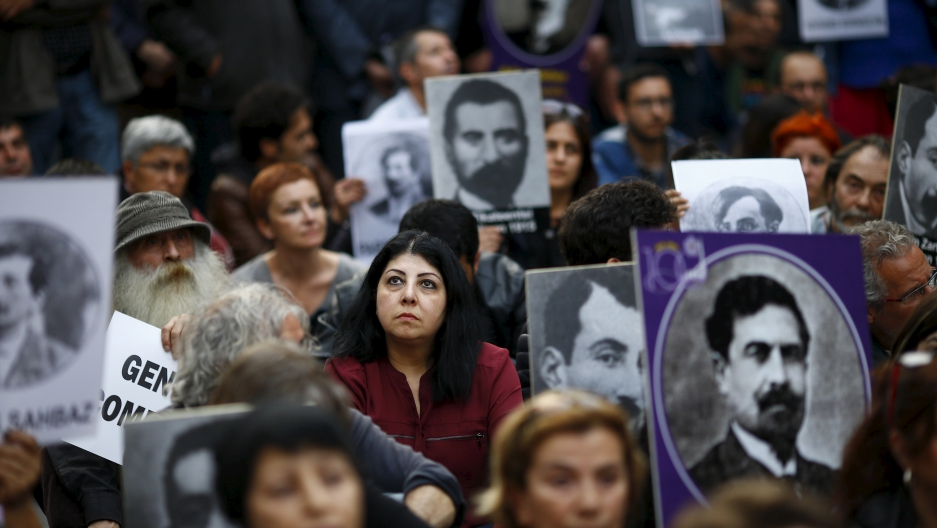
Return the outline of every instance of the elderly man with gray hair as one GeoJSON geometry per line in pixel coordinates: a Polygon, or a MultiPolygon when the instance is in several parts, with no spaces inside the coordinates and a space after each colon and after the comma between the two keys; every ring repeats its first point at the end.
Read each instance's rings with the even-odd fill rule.
{"type": "MultiPolygon", "coordinates": [[[[280,340],[298,343],[310,353],[308,319],[303,308],[285,291],[273,285],[254,283],[231,290],[191,316],[184,327],[182,353],[172,392],[173,403],[178,407],[190,408],[206,405],[225,371],[251,346],[265,341],[280,340]]],[[[385,493],[402,493],[406,506],[430,525],[439,527],[450,526],[465,506],[458,482],[445,468],[387,437],[369,418],[350,408],[351,420],[350,438],[358,460],[385,493]]]]}
{"type": "Polygon", "coordinates": [[[234,254],[228,242],[208,221],[206,216],[191,203],[186,191],[191,169],[190,161],[195,151],[194,140],[182,123],[167,117],[156,115],[130,120],[123,133],[121,143],[121,155],[124,184],[121,190],[121,199],[137,193],[155,191],[164,191],[182,200],[192,219],[209,225],[211,232],[210,247],[221,255],[229,271],[234,267],[234,254]]]}
{"type": "Polygon", "coordinates": [[[861,239],[865,288],[868,308],[868,320],[872,336],[873,360],[876,365],[889,358],[897,335],[921,300],[933,291],[937,281],[937,270],[930,265],[921,249],[916,244],[915,237],[905,226],[885,220],[876,220],[859,224],[851,229],[850,233],[859,235],[861,239]]]}

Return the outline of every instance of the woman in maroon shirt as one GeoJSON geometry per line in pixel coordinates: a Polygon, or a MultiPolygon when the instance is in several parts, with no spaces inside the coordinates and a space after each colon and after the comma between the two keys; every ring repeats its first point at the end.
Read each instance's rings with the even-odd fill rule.
{"type": "MultiPolygon", "coordinates": [[[[333,345],[334,358],[328,362],[325,369],[348,388],[356,409],[372,418],[388,435],[447,467],[458,479],[468,500],[486,484],[489,441],[508,412],[522,405],[520,382],[507,350],[482,342],[482,317],[472,289],[456,256],[442,241],[419,231],[407,231],[392,238],[375,258],[356,297],[349,308],[333,345]]],[[[468,514],[462,526],[478,526],[484,521],[468,514]]]]}

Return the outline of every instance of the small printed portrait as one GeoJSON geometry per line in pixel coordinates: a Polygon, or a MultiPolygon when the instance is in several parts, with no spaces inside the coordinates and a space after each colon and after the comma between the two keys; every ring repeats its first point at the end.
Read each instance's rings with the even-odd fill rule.
{"type": "Polygon", "coordinates": [[[805,491],[828,495],[832,490],[834,470],[838,468],[842,446],[863,413],[865,401],[859,342],[836,302],[812,277],[796,266],[776,256],[749,254],[727,258],[710,268],[704,286],[688,290],[676,306],[664,349],[663,380],[668,428],[691,481],[705,495],[729,480],[744,477],[784,478],[805,491]]]}
{"type": "Polygon", "coordinates": [[[424,175],[427,168],[427,159],[428,155],[425,144],[421,144],[401,138],[400,142],[384,149],[380,157],[381,172],[387,193],[384,198],[370,206],[370,211],[383,219],[389,224],[398,225],[404,214],[415,204],[431,196],[431,192],[427,193],[424,187],[424,175]]]}
{"type": "Polygon", "coordinates": [[[642,317],[636,306],[632,265],[557,270],[528,275],[529,312],[533,330],[531,348],[536,393],[549,389],[580,388],[603,396],[629,412],[635,432],[644,422],[644,404],[643,390],[645,341],[642,317]]]}
{"type": "Polygon", "coordinates": [[[913,234],[937,240],[937,95],[902,86],[891,172],[884,218],[906,225],[913,234]]]}
{"type": "Polygon", "coordinates": [[[684,1],[663,0],[649,1],[635,0],[635,9],[643,18],[646,45],[659,44],[670,42],[679,42],[686,43],[711,41],[722,37],[721,31],[717,28],[716,17],[721,15],[718,12],[718,5],[710,0],[684,1]]]}
{"type": "Polygon", "coordinates": [[[81,352],[93,326],[102,313],[100,281],[88,256],[74,240],[58,229],[36,221],[15,220],[0,222],[0,391],[24,389],[52,381],[55,376],[65,371],[81,352]]]}
{"type": "Polygon", "coordinates": [[[768,181],[735,179],[718,182],[704,189],[692,203],[681,227],[688,231],[705,231],[750,233],[806,232],[807,221],[801,208],[791,194],[780,186],[768,181]]]}
{"type": "Polygon", "coordinates": [[[536,55],[553,55],[562,51],[572,44],[580,34],[589,18],[590,11],[592,7],[592,0],[540,0],[536,1],[522,0],[496,0],[494,5],[497,22],[501,30],[516,47],[525,52],[536,55]]]}
{"type": "Polygon", "coordinates": [[[865,5],[868,0],[817,0],[820,4],[828,8],[836,10],[850,10],[865,5]]]}
{"type": "Polygon", "coordinates": [[[124,490],[128,524],[142,528],[237,528],[237,524],[230,521],[224,513],[215,488],[216,467],[214,449],[216,442],[227,430],[224,426],[226,420],[239,414],[225,414],[194,418],[151,420],[128,425],[124,468],[139,477],[126,482],[124,490]]]}

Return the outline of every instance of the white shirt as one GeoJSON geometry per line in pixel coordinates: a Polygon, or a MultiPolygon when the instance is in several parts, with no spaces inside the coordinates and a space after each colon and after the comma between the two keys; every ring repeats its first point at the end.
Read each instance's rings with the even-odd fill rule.
{"type": "Polygon", "coordinates": [[[769,445],[740,426],[737,422],[732,422],[731,428],[736,437],[747,454],[753,459],[765,467],[776,477],[795,476],[797,471],[796,457],[792,456],[785,465],[779,460],[769,445]]]}
{"type": "Polygon", "coordinates": [[[368,119],[376,121],[384,121],[422,117],[426,115],[426,113],[416,100],[412,93],[407,87],[403,87],[392,97],[380,105],[371,115],[368,119]]]}

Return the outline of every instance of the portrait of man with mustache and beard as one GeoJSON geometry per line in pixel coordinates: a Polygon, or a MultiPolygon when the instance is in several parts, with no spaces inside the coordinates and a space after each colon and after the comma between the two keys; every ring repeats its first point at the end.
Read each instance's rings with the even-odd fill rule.
{"type": "Polygon", "coordinates": [[[934,94],[902,85],[899,97],[894,148],[891,163],[891,175],[889,179],[884,218],[907,226],[913,234],[937,241],[937,98],[934,94]]]}
{"type": "Polygon", "coordinates": [[[547,176],[539,75],[534,71],[429,78],[426,83],[427,105],[430,121],[430,145],[434,198],[454,199],[475,212],[543,208],[550,206],[550,197],[547,176]]]}
{"type": "Polygon", "coordinates": [[[710,347],[716,385],[728,408],[729,427],[725,437],[688,470],[697,487],[706,494],[731,479],[743,477],[768,477],[783,478],[810,492],[824,494],[830,492],[834,471],[825,464],[808,459],[800,453],[796,443],[805,419],[807,394],[807,359],[811,342],[811,336],[801,309],[792,293],[777,281],[764,275],[743,275],[725,283],[716,296],[712,313],[705,319],[705,334],[710,347]]]}

